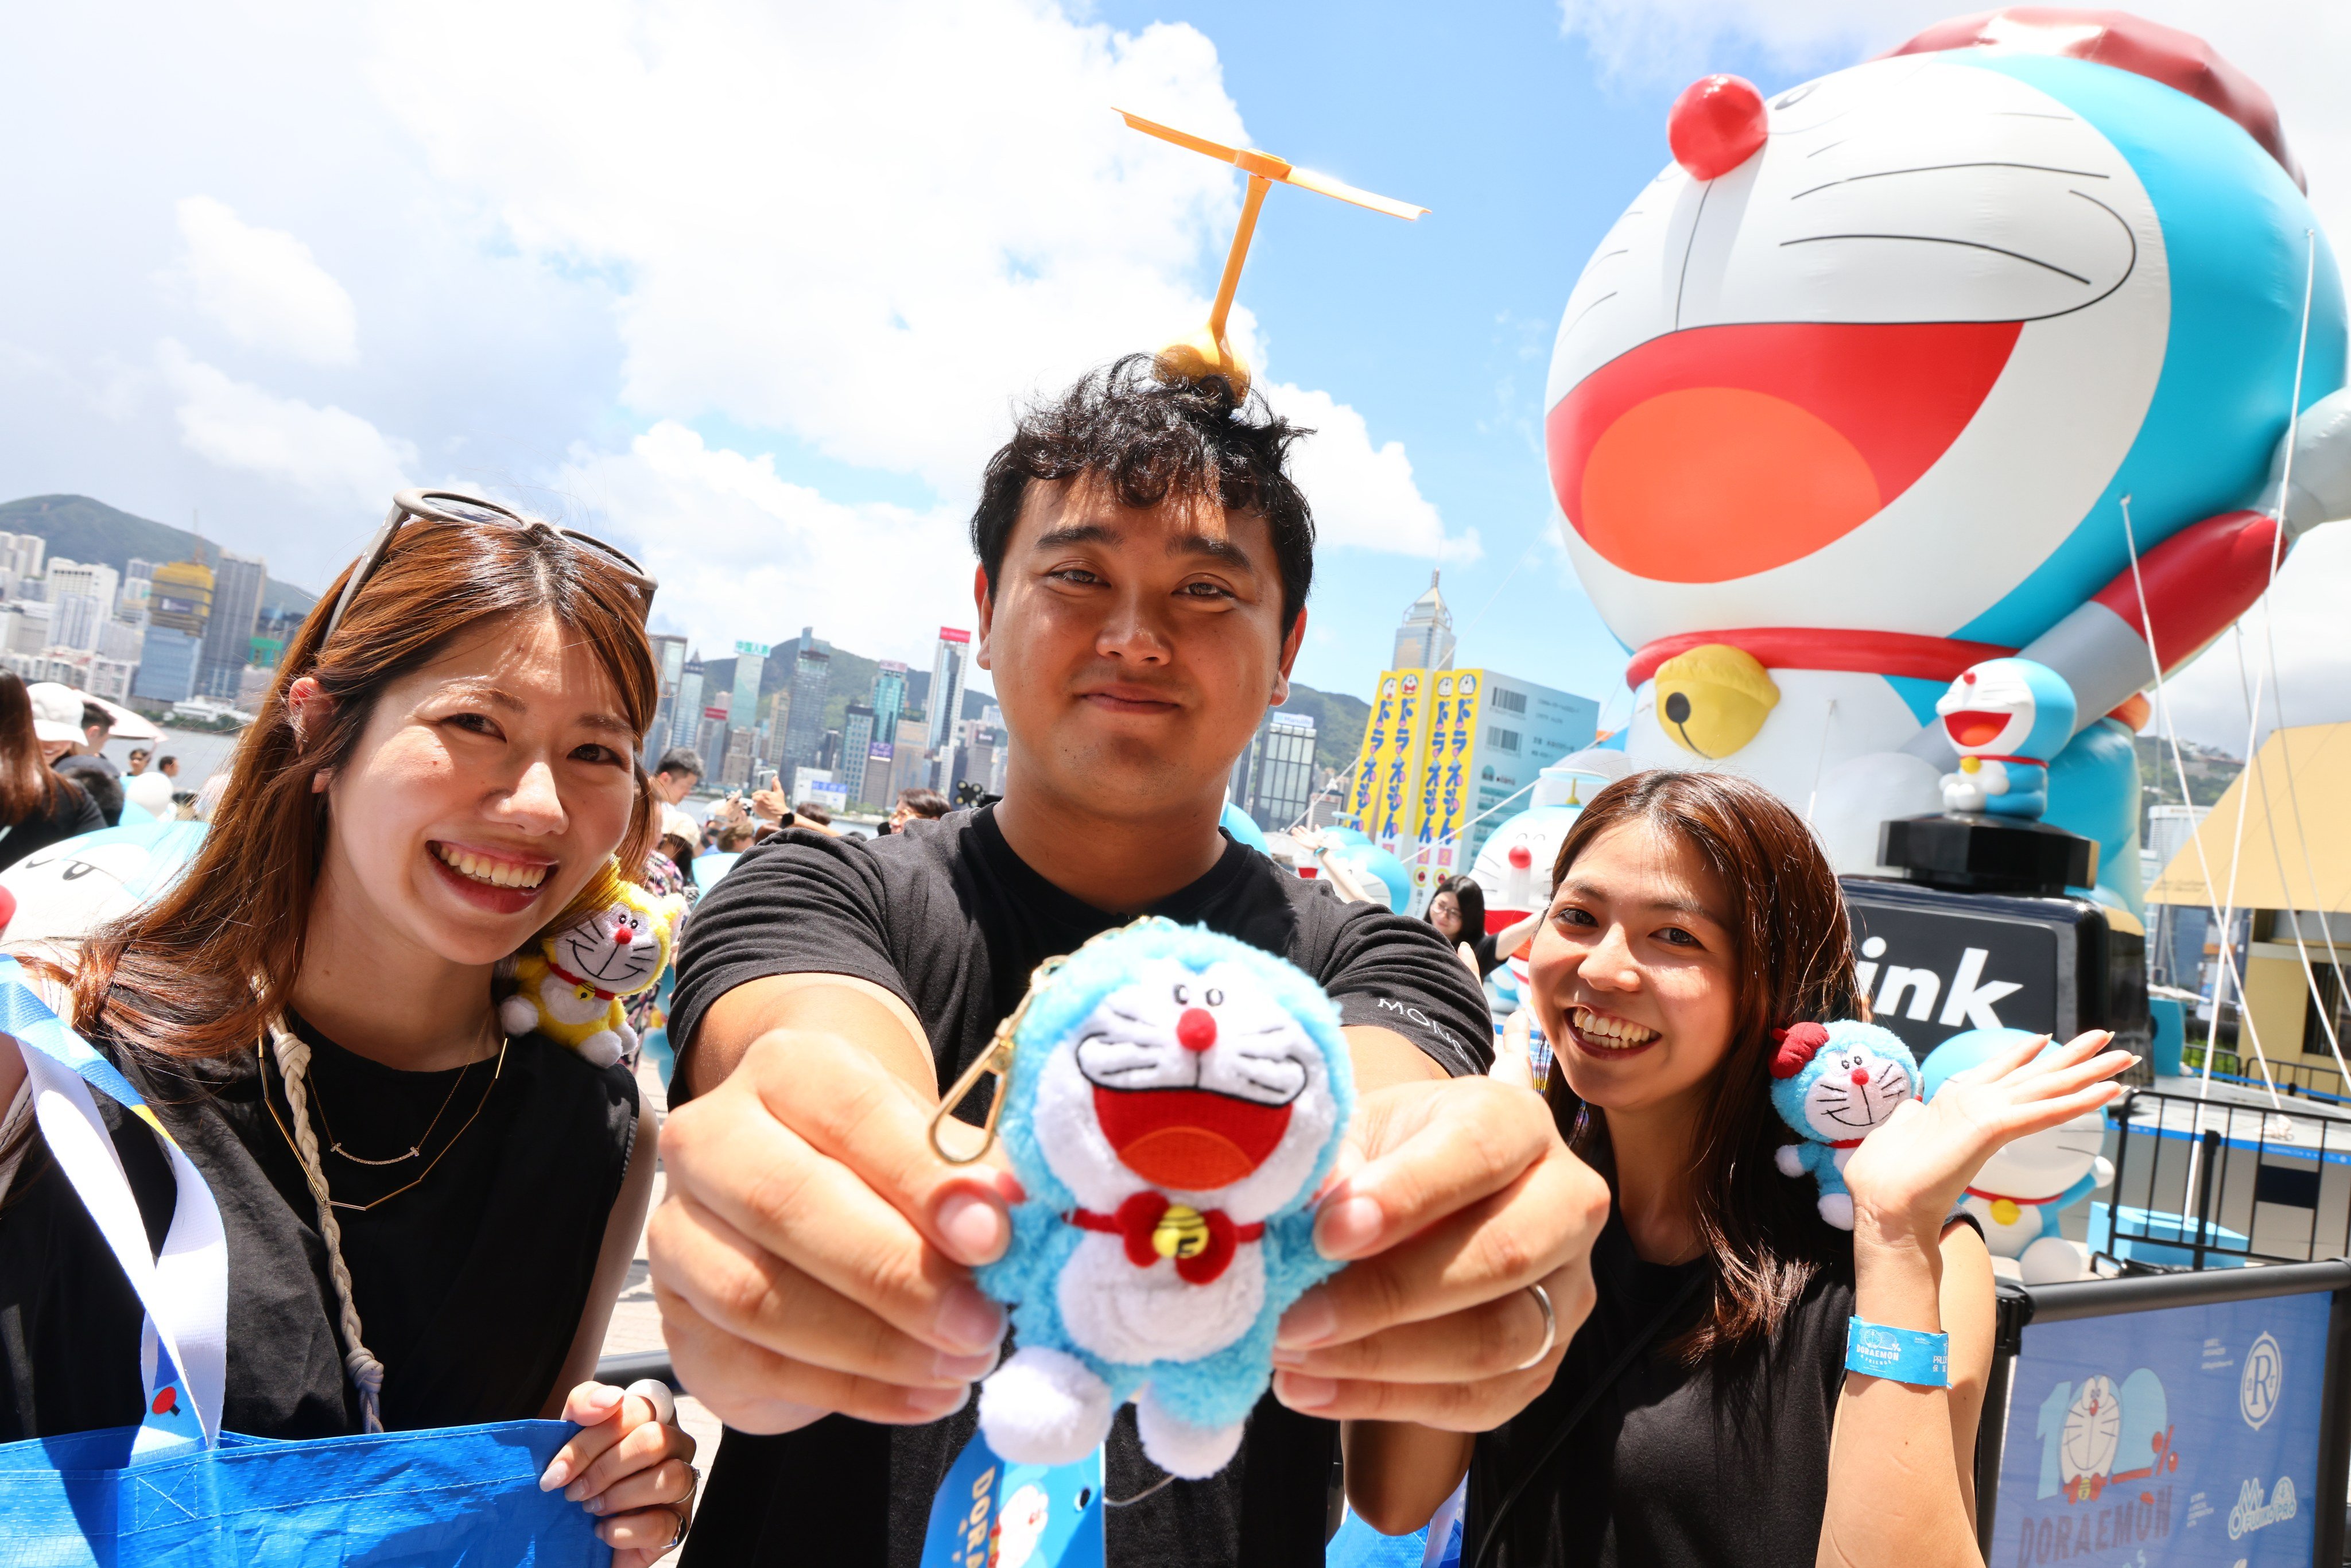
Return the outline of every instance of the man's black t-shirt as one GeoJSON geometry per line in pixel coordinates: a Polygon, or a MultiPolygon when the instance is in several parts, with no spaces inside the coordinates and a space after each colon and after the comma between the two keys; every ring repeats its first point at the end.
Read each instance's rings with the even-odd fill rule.
{"type": "MultiPolygon", "coordinates": [[[[710,1005],[731,988],[770,975],[824,972],[864,977],[905,999],[927,1031],[943,1087],[979,1056],[998,1022],[1018,1004],[1034,967],[1124,921],[1068,894],[1018,859],[984,806],[866,841],[790,830],[747,852],[698,905],[680,956],[671,1034],[684,1042],[673,1097],[683,1098],[695,1031],[710,1005]]],[[[726,1434],[684,1552],[686,1566],[820,1564],[833,1568],[915,1568],[934,1493],[977,1424],[972,1406],[929,1427],[889,1427],[834,1416],[779,1437],[726,1434]]],[[[1323,985],[1346,1024],[1384,1027],[1410,1040],[1453,1075],[1482,1071],[1491,1061],[1491,1023],[1480,992],[1434,929],[1289,875],[1259,852],[1232,842],[1207,875],[1144,912],[1216,929],[1291,960],[1323,985]]],[[[1107,1513],[1111,1568],[1255,1568],[1321,1562],[1335,1451],[1335,1425],[1292,1413],[1268,1396],[1254,1413],[1239,1455],[1221,1474],[1200,1482],[1169,1481],[1140,1453],[1131,1407],[1122,1410],[1106,1448],[1106,1495],[1115,1505],[1107,1513]]],[[[991,1089],[984,1082],[957,1113],[977,1122],[991,1089]]]]}

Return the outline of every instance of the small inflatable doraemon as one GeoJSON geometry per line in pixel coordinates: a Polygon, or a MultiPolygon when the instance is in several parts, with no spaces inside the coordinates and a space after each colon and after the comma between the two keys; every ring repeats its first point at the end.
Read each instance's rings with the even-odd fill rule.
{"type": "Polygon", "coordinates": [[[1937,718],[1959,758],[1957,770],[1939,779],[1945,809],[1959,812],[1984,813],[2039,821],[2047,807],[2048,762],[2072,737],[2075,710],[2072,690],[2053,672],[2032,661],[2014,658],[1986,661],[1964,671],[1936,705],[1937,718]]]}
{"type": "Polygon", "coordinates": [[[1339,1268],[1313,1248],[1311,1202],[1336,1154],[1353,1102],[1350,1064],[1336,1011],[1310,977],[1282,960],[1220,934],[1148,918],[1089,944],[1034,987],[1015,1028],[998,1133],[1028,1197],[1012,1209],[1014,1239],[1004,1258],[976,1271],[982,1291],[1010,1306],[1018,1349],[980,1387],[978,1424],[993,1451],[1014,1463],[1064,1464],[1084,1458],[1104,1439],[1118,1405],[1134,1400],[1144,1454],[1169,1473],[1194,1479],[1219,1471],[1236,1452],[1246,1417],[1270,1383],[1277,1319],[1306,1289],[1339,1268]]]}
{"type": "Polygon", "coordinates": [[[1890,54],[1765,98],[1738,78],[1708,78],[1681,96],[1667,127],[1673,158],[1599,244],[1566,302],[1546,392],[1546,452],[1566,549],[1604,621],[1632,653],[1628,758],[1638,767],[1710,762],[1750,774],[1810,817],[1842,872],[1874,870],[1881,821],[1941,809],[1940,779],[1958,761],[1934,708],[1955,676],[1988,659],[2019,653],[2055,673],[2074,696],[2074,738],[2050,758],[2049,821],[2101,841],[2100,872],[2115,899],[2136,904],[2136,694],[2225,630],[2265,589],[2274,554],[2316,524],[2351,514],[2351,413],[2342,285],[2267,94],[2195,37],[2116,12],[2030,6],[1942,23],[1890,54]],[[2290,491],[2281,482],[2296,385],[2301,388],[2290,491]]]}
{"type": "Polygon", "coordinates": [[[1819,1186],[1818,1210],[1824,1221],[1843,1230],[1854,1228],[1854,1205],[1842,1176],[1855,1148],[1889,1120],[1902,1103],[1918,1096],[1919,1073],[1915,1059],[1899,1038],[1879,1025],[1840,1019],[1828,1024],[1802,1023],[1773,1031],[1778,1046],[1770,1067],[1773,1108],[1803,1142],[1780,1146],[1775,1160],[1782,1175],[1794,1178],[1811,1171],[1819,1186]]]}
{"type": "MultiPolygon", "coordinates": [[[[2113,1184],[2115,1167],[2100,1152],[2106,1129],[2102,1111],[2090,1111],[2052,1128],[2012,1142],[1994,1153],[1970,1184],[1959,1207],[1981,1227],[1997,1276],[2026,1284],[2052,1283],[2089,1278],[2089,1249],[2064,1238],[2060,1232],[2059,1211],[2113,1184]]],[[[1972,1030],[1949,1038],[1929,1053],[1923,1067],[1924,1098],[1931,1099],[1951,1077],[2035,1037],[2032,1031],[2011,1029],[1972,1030]]]]}

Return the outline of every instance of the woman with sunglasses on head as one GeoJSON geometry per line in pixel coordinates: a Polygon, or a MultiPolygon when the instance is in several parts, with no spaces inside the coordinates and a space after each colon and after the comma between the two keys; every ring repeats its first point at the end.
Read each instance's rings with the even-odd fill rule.
{"type": "MultiPolygon", "coordinates": [[[[93,932],[76,952],[27,955],[64,1017],[131,1078],[212,1188],[227,1230],[230,1292],[224,1428],[288,1439],[560,1416],[584,1427],[542,1478],[587,1507],[624,1568],[650,1563],[684,1535],[695,1476],[665,1390],[591,1382],[604,1328],[639,1236],[654,1171],[655,1123],[640,1117],[633,1082],[534,1033],[507,1039],[498,1025],[496,969],[619,866],[640,866],[653,838],[655,801],[633,758],[655,708],[655,674],[643,625],[653,584],[611,549],[464,497],[403,492],[383,529],[302,626],[234,761],[232,781],[193,864],[161,901],[93,932]]],[[[0,1035],[0,1323],[13,1324],[0,1364],[0,1441],[137,1423],[141,1310],[110,1253],[25,1117],[21,1048],[0,1035]]],[[[154,1238],[170,1218],[175,1186],[157,1139],[131,1116],[111,1115],[112,1139],[154,1238]]]]}
{"type": "MultiPolygon", "coordinates": [[[[1867,1017],[1839,885],[1809,830],[1777,797],[1735,775],[1646,771],[1613,783],[1586,806],[1559,852],[1555,892],[1531,946],[1531,1003],[1556,1051],[1546,1097],[1570,1145],[1610,1181],[1612,1213],[1592,1256],[1598,1301],[1544,1391],[1500,1428],[1479,1435],[1392,1423],[1348,1422],[1343,1437],[1349,1500],[1378,1530],[1415,1530],[1469,1476],[1465,1560],[1484,1568],[1731,1565],[1981,1566],[1975,1544],[1972,1462],[1993,1333],[1992,1274],[1981,1238],[1951,1210],[1984,1158],[2005,1143],[2107,1103],[2131,1058],[2095,1031],[2058,1049],[2030,1048],[1949,1081],[1930,1104],[1906,1103],[1854,1149],[1842,1174],[1852,1201],[1850,1230],[1824,1220],[1813,1180],[1781,1175],[1775,1151],[1793,1139],[1771,1104],[1780,1027],[1867,1017]],[[1865,1340],[1902,1351],[1883,1377],[1848,1370],[1848,1325],[1859,1322],[1865,1340]]],[[[1552,1343],[1551,1309],[1521,1301],[1492,1333],[1500,1364],[1534,1364],[1552,1343]]]]}

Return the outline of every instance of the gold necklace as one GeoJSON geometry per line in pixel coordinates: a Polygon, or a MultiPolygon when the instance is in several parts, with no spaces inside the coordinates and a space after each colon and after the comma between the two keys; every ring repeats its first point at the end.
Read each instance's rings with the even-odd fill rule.
{"type": "Polygon", "coordinates": [[[469,1062],[461,1067],[441,1105],[413,1145],[403,1153],[385,1159],[371,1159],[351,1154],[335,1138],[315,1076],[309,1086],[309,1099],[317,1110],[322,1129],[326,1132],[330,1150],[351,1163],[370,1166],[388,1166],[418,1157],[423,1144],[429,1141],[432,1133],[454,1098],[455,1091],[474,1063],[469,1062]]]}
{"type": "MultiPolygon", "coordinates": [[[[502,1040],[492,1078],[470,1115],[416,1176],[404,1185],[363,1205],[329,1197],[331,1207],[363,1213],[402,1194],[422,1183],[476,1120],[492,1094],[502,1072],[507,1040],[502,1040]]],[[[262,1044],[256,1043],[256,1057],[261,1074],[264,1103],[287,1146],[300,1163],[299,1148],[268,1093],[266,1058],[262,1044]]]]}

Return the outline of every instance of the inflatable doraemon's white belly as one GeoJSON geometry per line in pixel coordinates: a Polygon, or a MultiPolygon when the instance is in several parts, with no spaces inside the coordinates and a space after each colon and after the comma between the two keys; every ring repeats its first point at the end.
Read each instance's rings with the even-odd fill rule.
{"type": "Polygon", "coordinates": [[[1147,1269],[1138,1269],[1128,1258],[1121,1237],[1097,1234],[1085,1237],[1061,1270],[1056,1284],[1057,1303],[1072,1342],[1092,1354],[1112,1363],[1139,1364],[1156,1360],[1194,1361],[1234,1343],[1248,1330],[1265,1303],[1265,1279],[1260,1248],[1247,1242],[1238,1247],[1227,1269],[1215,1280],[1203,1285],[1182,1281],[1172,1260],[1162,1259],[1147,1269]]]}

